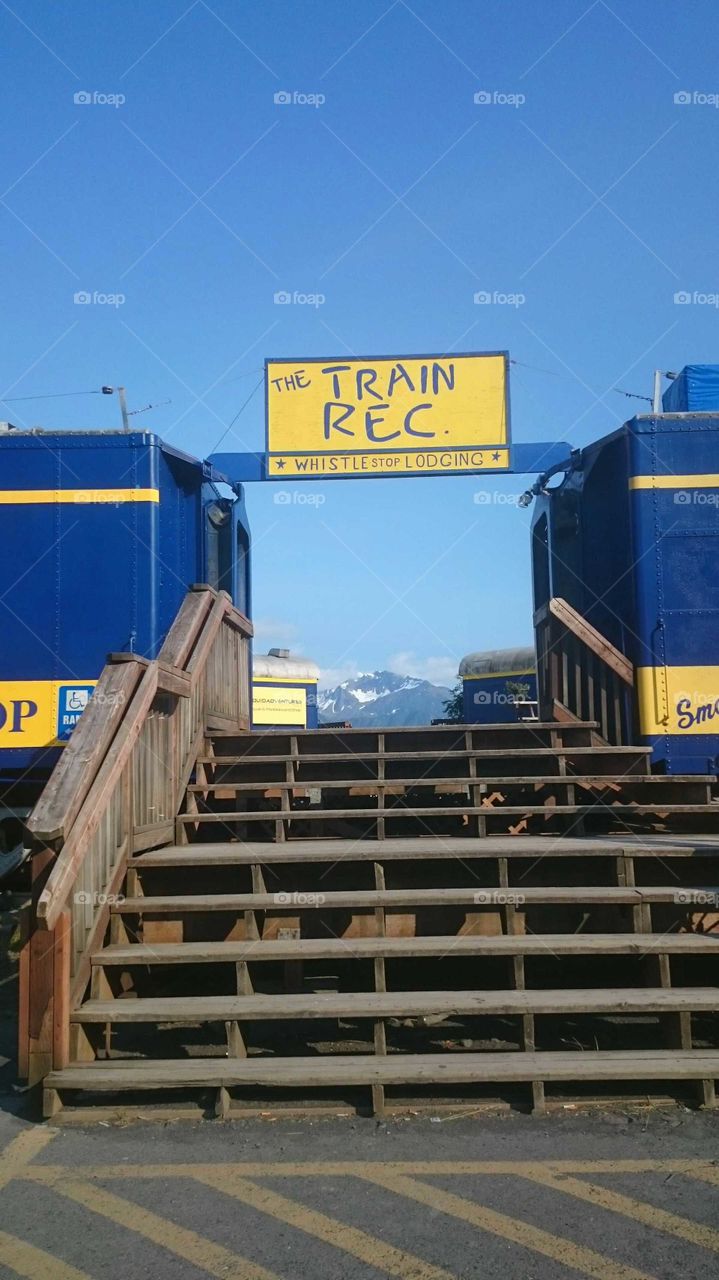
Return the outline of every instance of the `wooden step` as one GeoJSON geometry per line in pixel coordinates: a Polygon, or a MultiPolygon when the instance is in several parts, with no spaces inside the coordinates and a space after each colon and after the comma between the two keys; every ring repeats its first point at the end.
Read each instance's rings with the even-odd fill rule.
{"type": "Polygon", "coordinates": [[[474,837],[424,836],[378,840],[311,839],[281,844],[266,842],[199,842],[181,846],[170,845],[143,853],[131,861],[137,868],[282,864],[286,863],[387,862],[399,860],[490,859],[505,857],[512,859],[565,858],[673,857],[686,858],[719,856],[719,835],[666,837],[654,835],[630,838],[625,834],[588,838],[527,835],[474,837]]]}
{"type": "Polygon", "coordinates": [[[659,799],[653,804],[608,803],[599,797],[594,803],[558,805],[512,805],[498,804],[481,806],[465,805],[439,805],[435,807],[400,805],[390,807],[321,809],[317,808],[285,809],[279,808],[256,811],[205,811],[195,814],[179,814],[176,821],[180,823],[213,823],[285,821],[307,821],[366,820],[373,823],[382,817],[388,820],[468,816],[497,817],[512,816],[553,818],[562,817],[586,817],[600,814],[610,819],[650,816],[692,815],[719,817],[719,804],[666,804],[659,799]]]}
{"type": "Polygon", "coordinates": [[[709,910],[719,907],[719,886],[676,890],[676,886],[637,887],[601,886],[488,886],[478,887],[331,891],[323,892],[316,889],[278,891],[274,893],[232,893],[148,895],[124,898],[111,907],[113,914],[146,914],[261,911],[344,910],[387,908],[426,908],[452,906],[487,906],[553,904],[670,904],[686,911],[702,906],[709,910]]]}
{"type": "Polygon", "coordinates": [[[297,995],[205,996],[102,1000],[89,1000],[70,1016],[76,1023],[194,1023],[206,1021],[436,1017],[499,1015],[583,1013],[638,1014],[668,1012],[716,1012],[719,1008],[719,987],[679,988],[643,988],[500,991],[454,991],[358,993],[327,992],[297,995]]]}
{"type": "Polygon", "coordinates": [[[386,736],[404,739],[414,737],[440,742],[446,737],[456,737],[469,733],[485,738],[497,733],[501,735],[517,732],[531,733],[542,731],[573,735],[589,730],[596,731],[599,726],[598,721],[586,721],[566,722],[537,720],[531,722],[515,721],[483,724],[458,722],[449,725],[381,726],[358,726],[347,729],[269,729],[240,734],[233,730],[215,730],[209,735],[212,741],[221,742],[228,739],[240,739],[248,744],[293,738],[299,741],[312,742],[330,739],[339,740],[346,738],[386,736]]]}
{"type": "Polygon", "coordinates": [[[481,779],[455,776],[445,777],[427,776],[416,778],[388,778],[362,777],[351,779],[294,780],[288,781],[225,780],[190,784],[187,789],[190,793],[211,794],[217,791],[226,791],[240,793],[255,792],[267,789],[277,792],[301,790],[312,788],[316,790],[349,790],[355,788],[380,792],[425,789],[438,787],[447,792],[452,786],[461,794],[476,786],[514,788],[556,786],[566,788],[571,786],[593,788],[646,788],[650,791],[657,789],[701,787],[705,793],[713,780],[710,776],[691,775],[670,777],[629,775],[566,775],[488,776],[481,779]]]}
{"type": "Polygon", "coordinates": [[[393,959],[420,957],[452,958],[470,955],[542,955],[546,957],[574,955],[719,955],[719,935],[668,933],[556,934],[533,935],[443,935],[402,938],[380,937],[343,939],[327,938],[276,939],[142,944],[112,944],[93,954],[91,960],[94,966],[134,966],[302,960],[358,960],[382,957],[393,959]]]}
{"type": "MultiPolygon", "coordinates": [[[[596,757],[601,759],[615,757],[621,760],[632,756],[646,761],[651,754],[651,747],[602,745],[584,746],[544,746],[536,744],[525,747],[464,747],[447,750],[428,748],[401,752],[401,760],[451,760],[461,758],[518,759],[570,757],[596,757]]],[[[199,755],[198,762],[211,765],[239,765],[251,763],[275,763],[286,760],[302,763],[317,763],[364,760],[391,760],[399,754],[387,748],[380,750],[313,751],[280,750],[273,754],[259,754],[254,751],[245,751],[241,754],[199,755]]]]}
{"type": "Polygon", "coordinates": [[[279,1088],[320,1087],[377,1084],[495,1083],[543,1081],[581,1081],[712,1079],[719,1077],[719,1051],[694,1050],[681,1052],[667,1051],[537,1052],[449,1052],[421,1055],[340,1055],[332,1057],[261,1058],[202,1058],[135,1062],[99,1061],[71,1066],[50,1073],[45,1080],[46,1090],[118,1091],[196,1087],[224,1087],[262,1085],[279,1088]]]}

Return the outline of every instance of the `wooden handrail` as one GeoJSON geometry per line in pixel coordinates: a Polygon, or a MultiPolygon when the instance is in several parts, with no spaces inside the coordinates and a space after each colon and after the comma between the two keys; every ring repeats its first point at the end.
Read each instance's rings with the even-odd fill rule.
{"type": "Polygon", "coordinates": [[[156,660],[150,660],[131,654],[111,654],[92,696],[26,826],[35,847],[31,861],[32,900],[28,909],[20,967],[19,1063],[31,1084],[42,1078],[52,1066],[64,1067],[69,1055],[71,1010],[83,997],[90,975],[92,954],[107,933],[112,897],[121,891],[129,858],[138,852],[174,841],[175,818],[207,734],[215,726],[241,733],[250,727],[249,639],[253,627],[225,593],[201,586],[189,590],[156,660]]]}
{"type": "Polygon", "coordinates": [[[549,601],[549,612],[555,617],[624,681],[630,687],[634,687],[634,669],[632,664],[624,655],[565,600],[555,597],[549,601]]]}
{"type": "Polygon", "coordinates": [[[75,820],[114,737],[142,676],[140,663],[118,665],[109,665],[104,668],[94,692],[40,797],[25,825],[32,839],[40,843],[49,844],[64,839],[75,820]]]}
{"type": "Polygon", "coordinates": [[[37,904],[36,924],[49,931],[55,927],[71,893],[91,841],[97,831],[111,797],[129,762],[159,689],[189,699],[203,677],[213,648],[223,623],[249,638],[253,629],[248,619],[234,608],[228,595],[202,587],[189,591],[156,661],[125,654],[114,654],[100,677],[97,688],[42,796],[26,824],[33,839],[43,844],[64,841],[37,904]]]}
{"type": "Polygon", "coordinates": [[[128,760],[156,694],[158,685],[157,664],[151,663],[145,669],[136,694],[105,758],[95,777],[76,821],[53,867],[46,886],[37,902],[37,919],[40,926],[49,929],[54,928],[72,889],[89,844],[100,823],[107,801],[128,760]]]}

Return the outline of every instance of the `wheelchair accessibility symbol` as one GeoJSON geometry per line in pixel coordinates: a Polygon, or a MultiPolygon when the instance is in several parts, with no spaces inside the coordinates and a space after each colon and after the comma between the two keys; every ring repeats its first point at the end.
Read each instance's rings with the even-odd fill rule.
{"type": "Polygon", "coordinates": [[[74,685],[72,686],[60,686],[58,693],[57,739],[66,740],[88,704],[93,692],[93,685],[74,685]]]}

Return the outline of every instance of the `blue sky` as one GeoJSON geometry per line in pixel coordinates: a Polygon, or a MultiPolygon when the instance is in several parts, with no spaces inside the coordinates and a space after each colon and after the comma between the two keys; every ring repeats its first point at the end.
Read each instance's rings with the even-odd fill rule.
{"type": "MultiPolygon", "coordinates": [[[[613,387],[650,395],[653,369],[719,359],[718,267],[719,14],[714,2],[490,0],[262,1],[74,0],[72,5],[0,0],[0,34],[5,52],[1,220],[5,317],[0,394],[9,398],[125,383],[131,408],[170,400],[133,421],[193,453],[209,454],[260,379],[264,357],[509,349],[514,439],[589,442],[643,407],[618,395],[613,387]],[[274,304],[279,290],[324,296],[322,305],[274,304]],[[476,291],[523,296],[521,304],[473,302],[476,291]],[[125,297],[121,304],[74,302],[80,291],[125,297]],[[280,92],[324,97],[322,104],[274,102],[280,92]],[[678,290],[700,299],[678,306],[678,290]]],[[[275,484],[250,486],[257,648],[284,643],[318,660],[330,679],[385,666],[447,682],[468,650],[529,642],[531,625],[527,514],[513,500],[527,484],[523,477],[338,481],[282,487],[315,500],[277,503],[275,484]]],[[[118,425],[114,399],[91,397],[5,403],[3,415],[21,425],[79,429],[118,425]]],[[[264,414],[261,387],[223,441],[223,450],[261,448],[264,414]]]]}

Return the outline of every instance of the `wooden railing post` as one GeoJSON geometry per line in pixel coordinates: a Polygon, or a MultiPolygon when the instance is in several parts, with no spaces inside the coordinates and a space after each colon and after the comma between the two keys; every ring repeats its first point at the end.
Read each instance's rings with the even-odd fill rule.
{"type": "Polygon", "coordinates": [[[542,717],[598,721],[601,737],[615,745],[623,745],[632,739],[634,670],[630,660],[568,603],[560,598],[553,598],[534,616],[537,635],[539,696],[542,717]]]}
{"type": "Polygon", "coordinates": [[[53,991],[52,1037],[53,1052],[53,1069],[60,1069],[68,1065],[70,1041],[70,1011],[72,921],[71,910],[65,909],[60,916],[54,932],[53,991]]]}
{"type": "Polygon", "coordinates": [[[54,1010],[55,978],[54,974],[55,932],[40,930],[36,927],[36,912],[37,902],[47,879],[55,854],[53,849],[45,847],[32,854],[31,865],[32,892],[26,918],[26,936],[23,943],[20,968],[20,1005],[18,1062],[20,1075],[33,1085],[43,1078],[53,1065],[54,1037],[54,1010]]]}

